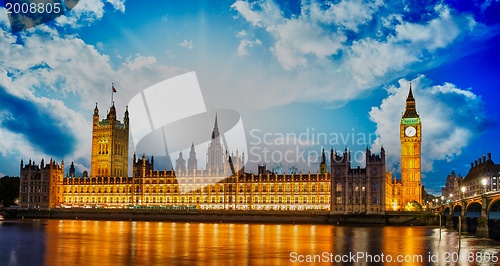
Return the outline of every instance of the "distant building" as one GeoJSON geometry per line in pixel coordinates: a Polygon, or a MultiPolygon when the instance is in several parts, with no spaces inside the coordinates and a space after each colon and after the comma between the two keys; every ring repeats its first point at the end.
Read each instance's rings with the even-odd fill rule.
{"type": "Polygon", "coordinates": [[[128,155],[129,133],[129,118],[128,109],[125,111],[123,124],[117,119],[114,101],[107,115],[106,119],[99,121],[99,110],[96,103],[93,116],[92,139],[91,173],[91,177],[100,177],[123,176],[128,175],[128,155]]]}
{"type": "Polygon", "coordinates": [[[393,177],[391,172],[387,173],[385,177],[386,202],[387,210],[391,210],[395,211],[408,209],[413,201],[423,206],[423,190],[421,182],[421,143],[422,135],[421,130],[422,124],[418,113],[416,109],[416,102],[412,90],[412,85],[410,81],[410,87],[406,102],[406,107],[401,119],[400,126],[401,158],[401,179],[399,180],[395,177],[393,177]]]}
{"type": "Polygon", "coordinates": [[[396,211],[404,210],[404,205],[402,205],[403,199],[403,185],[402,181],[397,179],[396,176],[392,176],[392,172],[388,172],[385,177],[386,195],[386,208],[387,210],[396,211]]]}
{"type": "Polygon", "coordinates": [[[153,206],[167,208],[234,209],[269,210],[327,210],[335,214],[358,213],[382,213],[386,210],[401,210],[407,202],[415,201],[422,203],[422,187],[420,181],[420,156],[421,126],[411,88],[406,103],[406,110],[400,124],[402,152],[402,180],[392,179],[392,173],[386,173],[385,149],[381,148],[380,154],[376,155],[366,149],[366,168],[351,168],[351,154],[346,148],[342,155],[330,150],[330,169],[323,149],[318,173],[301,173],[292,165],[286,174],[280,164],[271,171],[264,165],[259,165],[258,174],[245,173],[245,153],[227,151],[221,142],[217,116],[215,117],[214,126],[208,148],[206,169],[202,170],[198,169],[195,147],[193,142],[187,161],[181,151],[176,161],[175,170],[154,170],[154,157],[147,158],[144,154],[139,159],[134,153],[132,164],[132,176],[128,176],[129,116],[127,108],[124,114],[123,124],[117,119],[114,103],[110,108],[105,119],[99,121],[99,111],[96,104],[93,116],[91,170],[90,176],[85,171],[80,178],[75,172],[73,162],[67,176],[63,178],[64,162],[59,166],[52,161],[49,165],[36,166],[30,162],[26,167],[21,161],[21,191],[20,208],[48,208],[64,206],[87,207],[106,207],[119,208],[131,206],[153,206]]]}
{"type": "Polygon", "coordinates": [[[28,164],[24,165],[24,163],[21,159],[20,172],[20,184],[19,207],[26,209],[45,209],[58,206],[63,203],[63,190],[62,186],[64,170],[64,161],[59,165],[51,159],[49,164],[45,164],[43,158],[40,165],[37,165],[30,160],[28,164]]]}
{"type": "Polygon", "coordinates": [[[346,148],[342,157],[332,150],[331,159],[331,173],[332,177],[331,202],[331,212],[344,214],[349,213],[382,213],[386,210],[385,177],[386,173],[385,162],[385,151],[382,147],[380,155],[371,154],[370,150],[366,149],[366,168],[351,168],[351,154],[346,148]]]}
{"type": "Polygon", "coordinates": [[[210,142],[207,153],[207,162],[206,169],[210,171],[211,175],[213,173],[217,175],[223,173],[225,169],[224,170],[225,166],[224,157],[228,157],[226,152],[226,156],[224,156],[224,149],[222,146],[218,125],[217,116],[216,114],[214,128],[212,132],[211,142],[210,142]]]}
{"type": "Polygon", "coordinates": [[[487,157],[484,155],[480,158],[471,164],[471,167],[468,173],[460,185],[460,189],[465,186],[465,190],[464,197],[471,197],[480,195],[484,192],[485,193],[492,191],[498,191],[500,188],[499,184],[500,174],[500,164],[496,164],[492,161],[491,154],[492,153],[488,153],[487,157]],[[485,183],[483,186],[483,182],[485,183]]]}
{"type": "Polygon", "coordinates": [[[453,171],[447,176],[446,181],[446,183],[444,187],[442,187],[442,195],[443,199],[447,200],[454,195],[456,198],[459,193],[461,193],[459,185],[462,183],[463,179],[464,178],[460,175],[457,176],[455,172],[453,171]]]}
{"type": "Polygon", "coordinates": [[[411,82],[408,96],[406,100],[406,108],[401,119],[400,130],[401,152],[401,180],[403,192],[400,204],[402,206],[414,201],[422,205],[421,164],[421,121],[416,109],[416,102],[413,96],[411,82]]]}

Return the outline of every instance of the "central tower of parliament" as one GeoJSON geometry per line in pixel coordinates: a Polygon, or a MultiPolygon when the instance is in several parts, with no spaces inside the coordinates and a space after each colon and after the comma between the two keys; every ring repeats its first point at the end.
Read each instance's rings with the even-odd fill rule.
{"type": "Polygon", "coordinates": [[[352,168],[350,151],[346,149],[341,153],[330,150],[329,172],[324,149],[318,173],[303,173],[281,174],[268,171],[265,165],[260,165],[257,174],[244,172],[245,153],[227,151],[221,142],[218,120],[224,118],[216,116],[207,153],[207,164],[204,170],[199,170],[194,143],[191,147],[187,163],[181,151],[176,161],[175,170],[154,170],[154,156],[137,158],[134,153],[132,161],[132,176],[128,176],[129,118],[128,108],[124,111],[123,123],[118,119],[114,102],[104,119],[99,120],[99,110],[96,104],[93,115],[91,173],[83,172],[81,176],[77,175],[73,163],[64,177],[64,161],[59,164],[51,159],[49,164],[38,165],[31,161],[25,165],[21,160],[20,173],[20,209],[45,209],[57,207],[89,207],[120,208],[137,207],[177,209],[181,208],[259,210],[324,210],[334,214],[363,213],[383,213],[387,210],[403,210],[406,204],[413,201],[422,204],[422,188],[420,180],[420,158],[421,124],[410,84],[410,89],[400,127],[402,180],[393,179],[391,173],[387,173],[385,152],[383,147],[378,155],[366,150],[366,168],[352,168]]]}

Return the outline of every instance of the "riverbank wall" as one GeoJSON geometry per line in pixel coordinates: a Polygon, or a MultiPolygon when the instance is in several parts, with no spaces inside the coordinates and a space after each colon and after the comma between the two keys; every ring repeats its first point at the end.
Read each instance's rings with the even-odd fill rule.
{"type": "Polygon", "coordinates": [[[69,209],[33,210],[18,210],[17,214],[17,218],[24,219],[68,219],[101,220],[160,221],[183,222],[248,223],[266,223],[289,224],[336,224],[340,225],[344,224],[375,225],[402,225],[429,226],[439,225],[439,220],[438,216],[427,212],[399,212],[380,214],[331,214],[325,211],[299,211],[295,212],[275,211],[223,211],[201,210],[160,210],[156,209],[148,210],[120,209],[83,209],[71,208],[69,209]]]}

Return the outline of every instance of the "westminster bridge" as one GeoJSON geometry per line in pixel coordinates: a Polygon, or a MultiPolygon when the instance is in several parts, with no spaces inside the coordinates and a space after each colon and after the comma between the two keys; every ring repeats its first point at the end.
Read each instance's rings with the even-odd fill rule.
{"type": "Polygon", "coordinates": [[[463,232],[467,232],[481,238],[487,238],[487,237],[500,240],[500,191],[492,191],[484,192],[480,195],[465,197],[463,192],[461,198],[454,200],[450,200],[439,207],[439,210],[443,218],[442,220],[444,226],[458,230],[460,223],[461,227],[460,230],[463,232]]]}

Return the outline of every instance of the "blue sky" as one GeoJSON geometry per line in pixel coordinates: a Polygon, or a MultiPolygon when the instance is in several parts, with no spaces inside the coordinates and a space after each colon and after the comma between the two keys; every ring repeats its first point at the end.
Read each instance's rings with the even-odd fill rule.
{"type": "MultiPolygon", "coordinates": [[[[301,171],[317,171],[316,153],[322,148],[342,150],[347,146],[353,153],[370,148],[377,152],[383,144],[388,156],[387,170],[399,175],[399,122],[411,79],[423,126],[422,160],[423,184],[432,192],[439,192],[451,170],[466,176],[471,161],[491,151],[494,162],[499,160],[498,122],[500,115],[496,102],[499,98],[500,70],[500,1],[483,1],[333,1],[149,1],[83,0],[71,11],[52,22],[12,35],[4,9],[0,11],[0,136],[0,174],[18,175],[20,158],[39,160],[43,157],[75,162],[78,171],[88,170],[90,158],[91,116],[96,101],[103,116],[110,103],[110,85],[113,81],[118,91],[114,96],[120,118],[132,97],[144,89],[167,78],[191,71],[196,73],[208,109],[233,109],[241,114],[249,142],[256,143],[264,138],[273,144],[268,149],[281,153],[310,151],[306,161],[281,161],[268,158],[267,165],[282,164],[284,168],[295,164],[301,171]],[[315,139],[315,134],[327,134],[328,140],[315,139]]],[[[252,172],[265,146],[255,144],[247,170],[252,172]]],[[[365,164],[361,159],[353,162],[353,167],[365,164]]]]}

